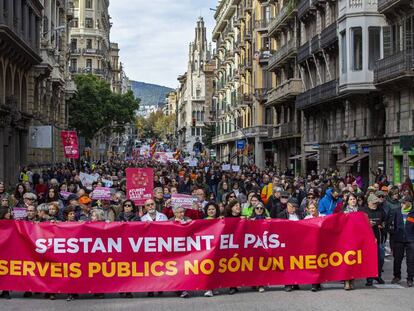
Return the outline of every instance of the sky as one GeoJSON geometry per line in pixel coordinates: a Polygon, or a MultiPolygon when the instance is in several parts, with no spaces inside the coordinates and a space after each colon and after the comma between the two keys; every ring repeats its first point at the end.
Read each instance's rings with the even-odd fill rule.
{"type": "Polygon", "coordinates": [[[208,40],[211,41],[211,35],[214,25],[214,11],[209,10],[216,7],[218,0],[111,0],[109,10],[113,25],[111,29],[111,42],[119,42],[120,52],[120,60],[123,64],[128,77],[133,80],[162,85],[173,88],[178,86],[177,77],[186,71],[188,59],[188,47],[190,42],[194,40],[194,30],[199,15],[203,16],[207,29],[208,40]]]}

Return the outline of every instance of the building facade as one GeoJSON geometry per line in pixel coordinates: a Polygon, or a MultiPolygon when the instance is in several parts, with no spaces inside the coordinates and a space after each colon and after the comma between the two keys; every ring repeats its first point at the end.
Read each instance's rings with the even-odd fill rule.
{"type": "Polygon", "coordinates": [[[386,116],[385,129],[386,134],[384,148],[386,155],[385,162],[386,172],[392,182],[397,184],[403,182],[408,177],[413,180],[414,162],[414,151],[403,151],[400,145],[400,136],[414,135],[414,85],[413,81],[414,57],[413,49],[414,35],[414,10],[409,1],[392,1],[378,0],[378,9],[379,13],[384,14],[389,24],[383,28],[383,40],[382,38],[383,51],[382,58],[378,62],[374,72],[374,81],[376,86],[381,92],[383,96],[383,104],[386,116]]]}
{"type": "Polygon", "coordinates": [[[70,73],[90,73],[98,76],[110,83],[112,78],[111,61],[111,57],[116,52],[117,46],[113,45],[111,51],[110,36],[110,31],[111,25],[108,11],[109,5],[109,0],[74,0],[74,16],[70,26],[70,73]]]}
{"type": "Polygon", "coordinates": [[[207,43],[206,30],[203,18],[199,17],[195,31],[195,40],[189,44],[189,55],[187,72],[178,78],[180,85],[178,93],[177,127],[178,147],[184,149],[189,152],[194,150],[194,145],[197,142],[202,142],[204,123],[209,120],[212,102],[213,90],[213,68],[209,64],[211,60],[211,46],[207,43]]]}
{"type": "Polygon", "coordinates": [[[19,171],[26,165],[35,166],[48,165],[64,160],[59,135],[59,130],[67,128],[68,117],[66,103],[66,98],[74,93],[74,86],[67,73],[66,55],[68,22],[73,16],[72,5],[71,1],[44,0],[40,1],[12,0],[1,0],[0,6],[0,99],[2,112],[0,142],[0,179],[8,185],[12,185],[16,183],[19,171]],[[30,126],[38,126],[47,125],[52,127],[52,148],[44,149],[31,148],[33,137],[29,137],[30,126]]]}

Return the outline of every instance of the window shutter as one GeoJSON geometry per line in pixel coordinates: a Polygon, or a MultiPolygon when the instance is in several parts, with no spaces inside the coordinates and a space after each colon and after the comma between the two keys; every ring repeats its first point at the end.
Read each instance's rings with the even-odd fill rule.
{"type": "Polygon", "coordinates": [[[384,57],[390,56],[392,52],[391,49],[391,30],[390,26],[384,26],[383,29],[383,53],[384,57]]]}

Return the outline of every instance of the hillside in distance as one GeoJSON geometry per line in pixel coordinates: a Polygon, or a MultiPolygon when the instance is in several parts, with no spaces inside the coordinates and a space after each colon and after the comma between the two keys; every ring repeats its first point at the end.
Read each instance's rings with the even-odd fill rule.
{"type": "Polygon", "coordinates": [[[144,106],[155,105],[161,102],[165,102],[166,94],[173,90],[173,89],[163,86],[141,82],[135,81],[131,81],[132,89],[136,97],[141,99],[140,106],[144,106]]]}

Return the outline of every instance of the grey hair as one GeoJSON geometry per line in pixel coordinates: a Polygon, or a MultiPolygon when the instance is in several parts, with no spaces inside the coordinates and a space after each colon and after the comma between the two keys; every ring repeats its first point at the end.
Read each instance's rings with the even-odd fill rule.
{"type": "Polygon", "coordinates": [[[103,221],[104,219],[104,211],[102,209],[96,208],[98,209],[93,209],[91,212],[91,216],[93,212],[94,214],[95,212],[98,221],[103,221]]]}
{"type": "Polygon", "coordinates": [[[35,194],[31,192],[28,192],[24,194],[23,197],[25,199],[37,200],[37,198],[36,194],[35,194]]]}
{"type": "Polygon", "coordinates": [[[37,210],[38,212],[43,211],[44,211],[48,212],[49,210],[48,204],[44,203],[41,204],[37,206],[37,210]]]}

